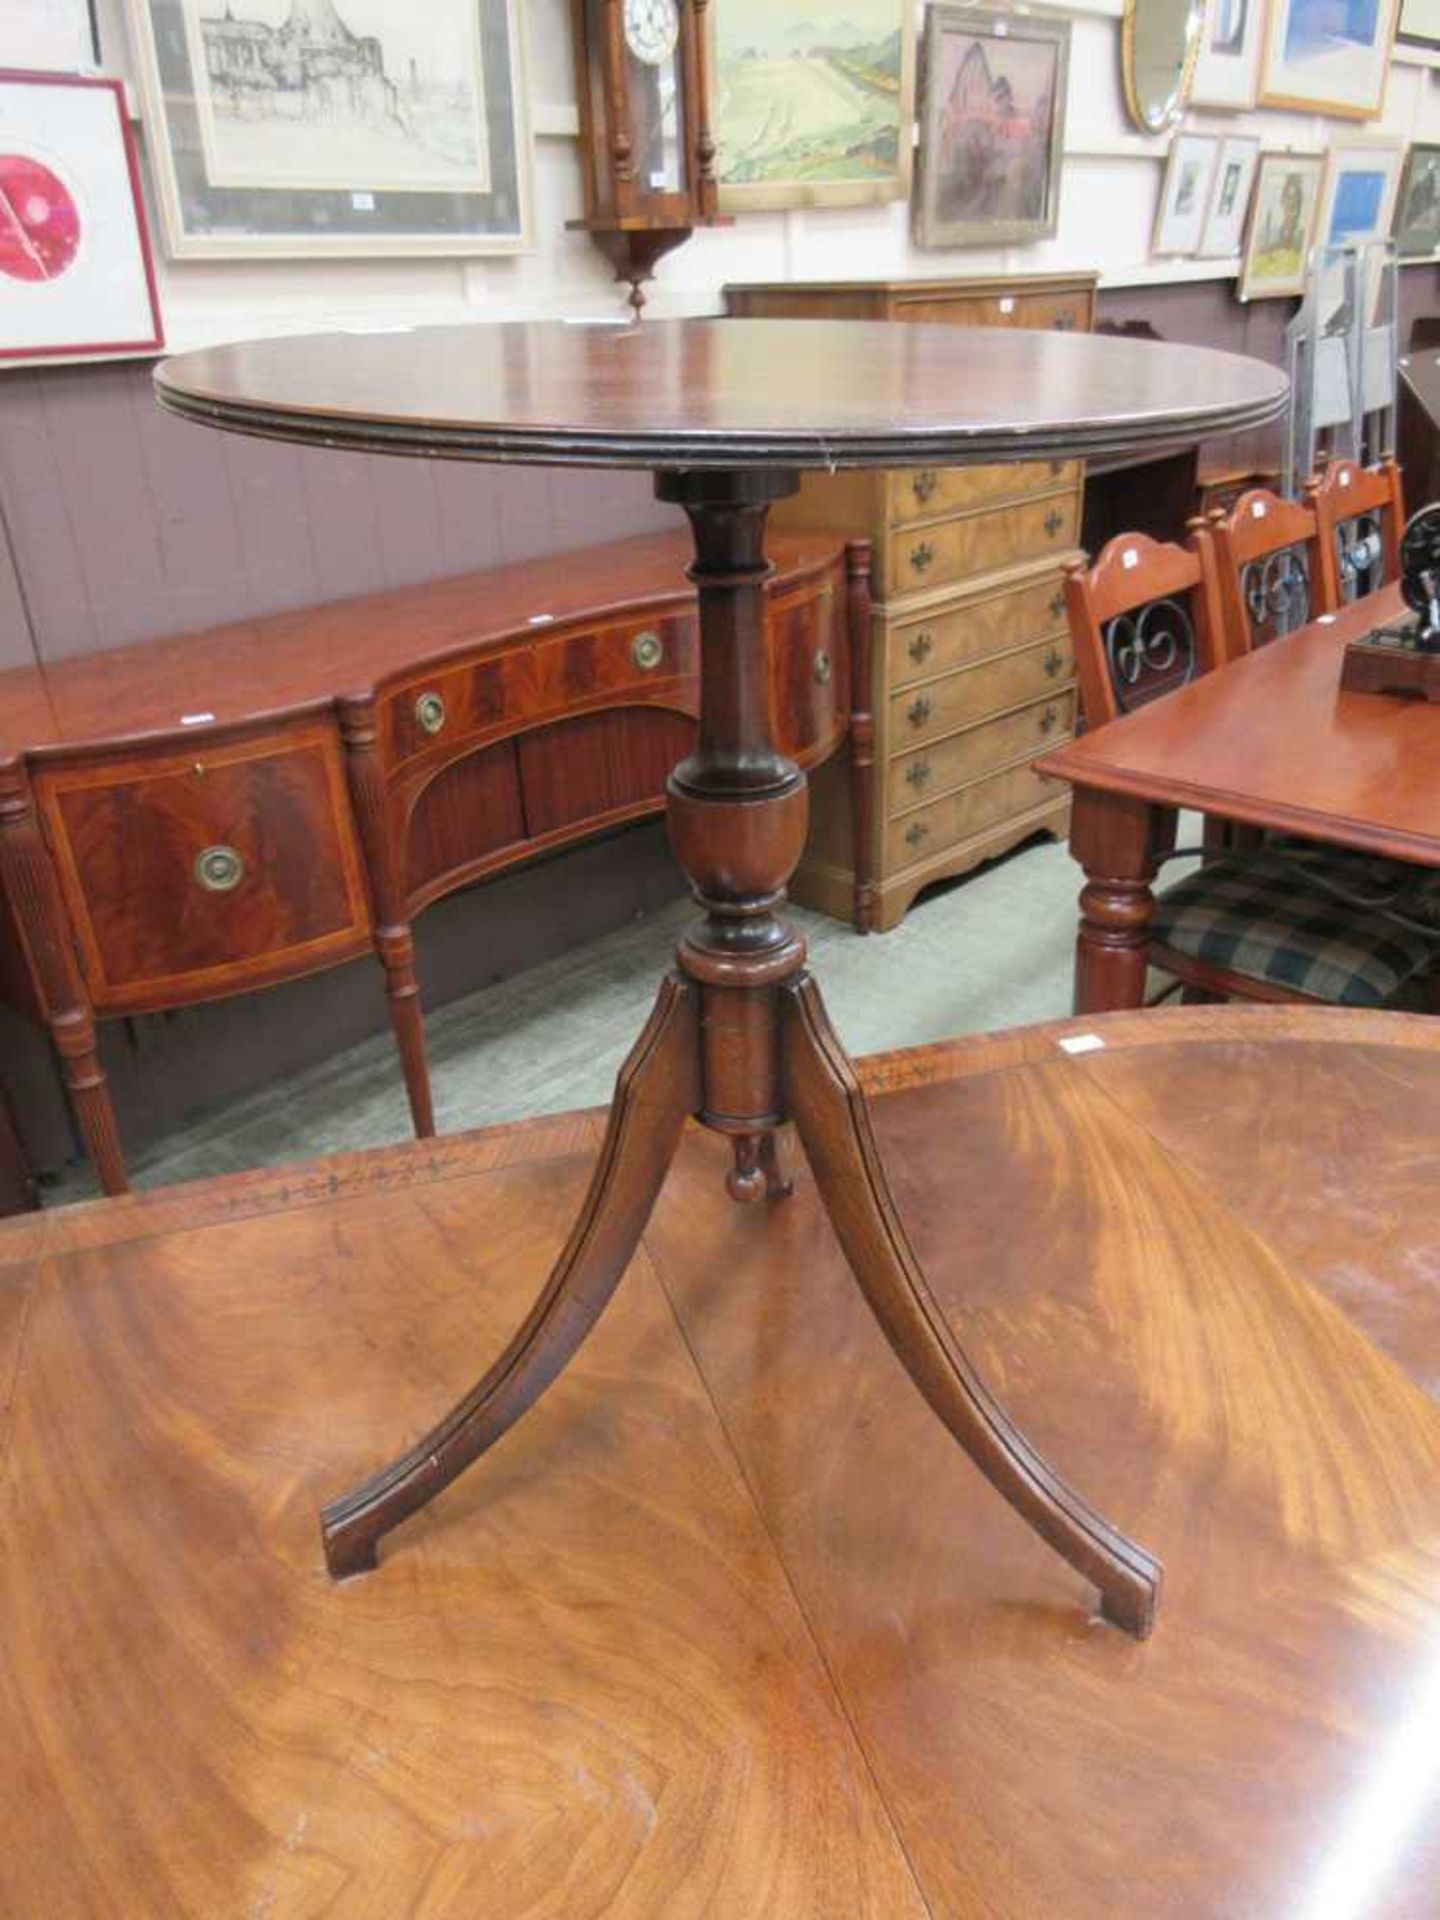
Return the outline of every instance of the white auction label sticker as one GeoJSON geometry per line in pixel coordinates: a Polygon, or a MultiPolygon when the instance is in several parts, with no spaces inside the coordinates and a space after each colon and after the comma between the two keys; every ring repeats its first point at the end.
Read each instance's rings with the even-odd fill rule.
{"type": "Polygon", "coordinates": [[[1059,1049],[1071,1055],[1081,1055],[1104,1049],[1105,1043],[1102,1037],[1093,1033],[1086,1033],[1060,1039],[1057,1043],[1059,1049]]]}

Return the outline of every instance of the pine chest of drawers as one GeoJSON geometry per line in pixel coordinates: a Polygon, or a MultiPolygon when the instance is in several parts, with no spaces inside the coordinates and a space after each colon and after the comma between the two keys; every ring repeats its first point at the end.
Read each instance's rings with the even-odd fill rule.
{"type": "MultiPolygon", "coordinates": [[[[1032,773],[1033,758],[1074,730],[1074,681],[1061,584],[1064,565],[1076,555],[1085,480],[1082,463],[1056,459],[1023,464],[804,475],[800,492],[772,512],[778,528],[861,533],[873,543],[875,596],[869,660],[854,663],[869,687],[858,685],[849,752],[818,772],[812,783],[812,824],[805,856],[790,888],[796,900],[853,920],[861,931],[895,926],[924,885],[965,871],[1039,831],[1066,832],[1069,798],[1032,773]]],[[[1068,275],[954,280],[729,286],[726,311],[737,317],[850,319],[1089,330],[1094,320],[1094,276],[1068,275]]]]}

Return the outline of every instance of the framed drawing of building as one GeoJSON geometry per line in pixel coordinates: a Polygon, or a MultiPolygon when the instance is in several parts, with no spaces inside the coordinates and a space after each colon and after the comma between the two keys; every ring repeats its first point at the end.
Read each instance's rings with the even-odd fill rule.
{"type": "Polygon", "coordinates": [[[1057,227],[1070,37],[1069,20],[1041,13],[1007,14],[978,12],[968,7],[933,4],[926,10],[919,169],[913,233],[918,246],[940,247],[1021,242],[1053,235],[1057,227]]]}
{"type": "Polygon", "coordinates": [[[907,198],[911,176],[911,131],[914,114],[914,8],[909,0],[850,0],[838,9],[819,8],[810,0],[712,0],[706,9],[710,23],[716,169],[721,210],[735,212],[804,206],[865,204],[907,198]]]}
{"type": "Polygon", "coordinates": [[[266,257],[493,253],[518,251],[528,243],[530,189],[519,0],[224,0],[129,0],[138,74],[168,247],[179,257],[266,257]]]}

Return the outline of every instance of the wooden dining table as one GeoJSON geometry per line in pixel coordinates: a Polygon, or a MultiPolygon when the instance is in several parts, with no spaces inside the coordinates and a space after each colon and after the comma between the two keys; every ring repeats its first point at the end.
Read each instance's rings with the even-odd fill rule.
{"type": "Polygon", "coordinates": [[[1162,821],[1177,809],[1440,868],[1440,708],[1421,700],[1340,690],[1343,656],[1348,642],[1406,613],[1395,584],[1203,676],[1184,688],[1069,742],[1037,763],[1039,772],[1070,783],[1075,793],[1070,848],[1085,873],[1077,940],[1074,1003],[1077,1013],[1119,1010],[1143,1005],[1162,821]]]}
{"type": "Polygon", "coordinates": [[[1164,1554],[1167,1603],[1145,1643],[1104,1628],[1084,1586],[951,1445],[868,1315],[809,1170],[771,1215],[727,1203],[724,1140],[692,1124],[611,1314],[490,1468],[403,1524],[389,1578],[332,1586],[314,1550],[316,1498],[365,1462],[381,1417],[406,1433],[502,1344],[560,1243],[600,1146],[602,1115],[569,1114],[0,1222],[0,1912],[17,1920],[120,1916],[701,1920],[700,1916],[883,1920],[1188,1920],[1433,1920],[1440,1903],[1440,1220],[1433,1170],[1440,1022],[1390,1013],[1204,1007],[1161,1009],[967,1039],[860,1063],[880,1139],[943,1312],[1024,1420],[1164,1554]]]}

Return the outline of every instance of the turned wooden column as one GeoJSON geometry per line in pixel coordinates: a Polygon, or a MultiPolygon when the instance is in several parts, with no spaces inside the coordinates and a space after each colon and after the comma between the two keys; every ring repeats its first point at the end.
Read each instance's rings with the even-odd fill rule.
{"type": "Polygon", "coordinates": [[[1143,801],[1094,789],[1076,788],[1070,849],[1085,871],[1086,881],[1081,891],[1073,1009],[1078,1015],[1136,1008],[1144,1005],[1151,928],[1155,904],[1151,886],[1155,873],[1152,809],[1143,801]]]}
{"type": "Polygon", "coordinates": [[[0,864],[7,895],[26,944],[43,999],[45,1018],[85,1146],[107,1195],[125,1193],[129,1186],[108,1086],[98,1056],[93,1013],[74,958],[68,918],[35,811],[33,794],[23,766],[13,761],[0,766],[0,864]]]}
{"type": "Polygon", "coordinates": [[[767,1190],[759,1143],[782,1122],[775,987],[804,967],[805,942],[777,913],[804,846],[809,814],[804,772],[777,748],[772,732],[764,642],[765,525],[770,503],[798,490],[794,473],[683,471],[657,474],[657,497],[684,506],[692,524],[697,556],[687,573],[697,589],[701,637],[701,699],[697,748],[669,777],[667,818],[672,846],[705,914],[684,935],[677,953],[679,967],[701,990],[702,1122],[736,1140],[736,1165],[728,1184],[735,1199],[756,1200],[767,1190]]]}
{"type": "Polygon", "coordinates": [[[401,1061],[415,1134],[421,1139],[434,1136],[435,1126],[419,987],[414,968],[414,948],[388,820],[385,784],[377,750],[377,728],[373,697],[343,697],[337,704],[353,806],[362,841],[372,897],[375,948],[384,972],[389,1017],[401,1061]]]}

